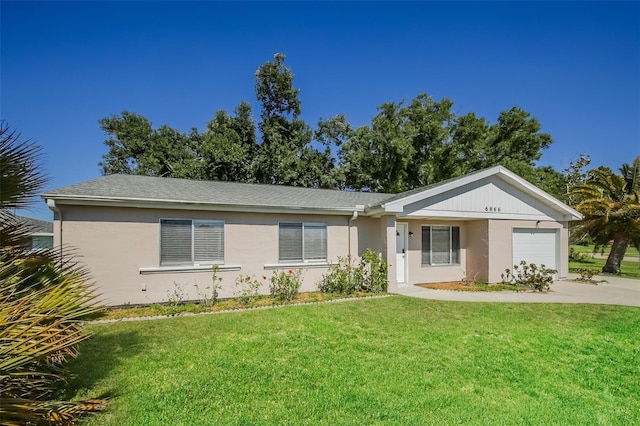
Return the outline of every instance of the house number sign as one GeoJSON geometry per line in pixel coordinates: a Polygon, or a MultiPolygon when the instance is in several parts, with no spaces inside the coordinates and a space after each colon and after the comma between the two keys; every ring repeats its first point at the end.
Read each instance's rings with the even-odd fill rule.
{"type": "Polygon", "coordinates": [[[499,207],[490,206],[486,206],[484,209],[485,212],[500,212],[501,210],[501,208],[499,207]]]}

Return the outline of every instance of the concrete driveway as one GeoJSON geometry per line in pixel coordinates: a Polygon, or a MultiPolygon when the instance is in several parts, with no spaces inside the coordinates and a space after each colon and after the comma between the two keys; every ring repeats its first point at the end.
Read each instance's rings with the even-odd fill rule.
{"type": "Polygon", "coordinates": [[[399,288],[397,294],[427,299],[457,301],[480,302],[511,302],[534,303],[571,303],[604,304],[634,306],[640,307],[640,280],[615,277],[604,277],[596,276],[595,279],[606,279],[607,283],[601,283],[597,285],[576,282],[571,280],[579,276],[571,273],[568,279],[554,282],[549,292],[545,293],[535,292],[467,292],[427,289],[422,287],[412,286],[399,288]]]}

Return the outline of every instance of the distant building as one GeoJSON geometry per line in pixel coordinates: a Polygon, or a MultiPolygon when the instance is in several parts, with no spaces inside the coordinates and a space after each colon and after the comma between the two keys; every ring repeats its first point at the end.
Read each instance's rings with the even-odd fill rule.
{"type": "Polygon", "coordinates": [[[20,216],[16,217],[25,223],[31,230],[29,235],[30,237],[28,248],[34,250],[32,249],[53,248],[53,222],[44,221],[20,216]]]}

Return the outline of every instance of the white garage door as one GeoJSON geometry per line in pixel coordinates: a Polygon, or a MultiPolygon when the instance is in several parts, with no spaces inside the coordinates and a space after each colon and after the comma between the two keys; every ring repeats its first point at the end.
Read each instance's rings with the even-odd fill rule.
{"type": "Polygon", "coordinates": [[[556,230],[542,229],[513,229],[513,264],[517,266],[523,259],[528,263],[534,263],[539,266],[543,264],[548,268],[557,269],[558,241],[558,234],[556,230]]]}

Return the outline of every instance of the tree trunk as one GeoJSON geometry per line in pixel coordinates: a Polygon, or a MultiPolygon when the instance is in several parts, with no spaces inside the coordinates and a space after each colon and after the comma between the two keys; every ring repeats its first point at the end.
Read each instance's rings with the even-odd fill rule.
{"type": "Polygon", "coordinates": [[[629,241],[629,237],[622,233],[617,233],[614,235],[614,239],[609,256],[608,257],[605,265],[602,270],[603,272],[608,273],[620,275],[621,271],[621,262],[623,259],[627,249],[629,241]]]}

